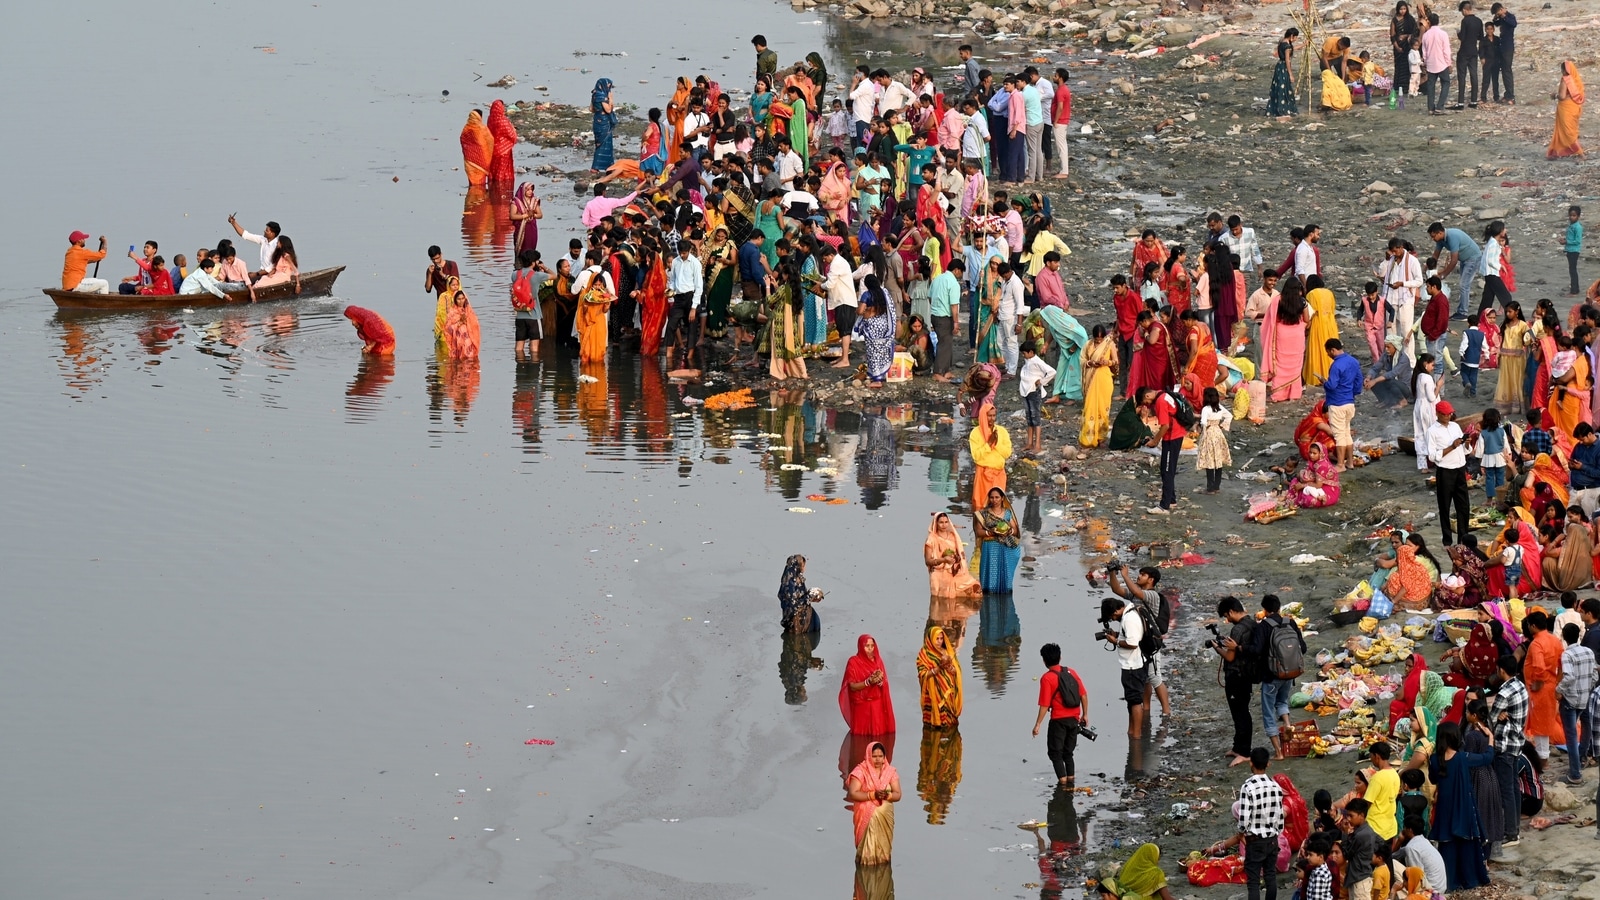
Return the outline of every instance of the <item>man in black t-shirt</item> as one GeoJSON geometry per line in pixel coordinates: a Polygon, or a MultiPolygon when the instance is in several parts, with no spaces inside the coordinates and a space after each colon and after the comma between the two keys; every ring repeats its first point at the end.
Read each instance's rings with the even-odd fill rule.
{"type": "Polygon", "coordinates": [[[1256,671],[1255,661],[1251,655],[1254,639],[1255,621],[1247,615],[1241,602],[1235,596],[1223,597],[1217,606],[1217,615],[1228,623],[1229,631],[1209,644],[1223,659],[1224,690],[1234,727],[1229,766],[1249,763],[1252,746],[1253,722],[1251,707],[1256,671]]]}

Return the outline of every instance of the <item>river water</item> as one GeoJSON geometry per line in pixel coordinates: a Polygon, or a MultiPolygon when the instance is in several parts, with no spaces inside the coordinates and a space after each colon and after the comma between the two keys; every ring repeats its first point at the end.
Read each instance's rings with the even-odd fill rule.
{"type": "MultiPolygon", "coordinates": [[[[0,653],[1,791],[0,895],[57,897],[288,896],[782,897],[850,892],[856,872],[838,772],[844,733],[835,698],[843,665],[863,631],[882,642],[901,728],[894,757],[904,786],[892,879],[904,896],[1032,895],[1041,888],[1033,838],[1015,823],[1046,818],[1050,779],[1042,739],[1031,739],[1040,643],[1059,640],[1085,676],[1104,737],[1080,750],[1082,783],[1099,786],[1149,763],[1122,738],[1113,659],[1092,644],[1093,611],[1073,553],[1053,556],[1056,502],[1018,497],[1038,557],[1014,597],[930,608],[919,552],[931,511],[962,508],[953,477],[965,431],[938,422],[946,410],[895,406],[833,413],[762,391],[757,410],[706,415],[657,367],[619,356],[603,382],[580,385],[575,361],[554,353],[520,367],[511,360],[505,238],[464,213],[457,132],[468,108],[499,96],[582,100],[597,74],[617,80],[619,99],[647,106],[698,59],[726,84],[743,83],[751,32],[766,31],[786,62],[839,34],[785,6],[679,3],[680,17],[631,0],[606,9],[638,33],[565,24],[523,4],[477,3],[470,16],[428,5],[301,4],[269,9],[177,1],[155,9],[95,1],[14,9],[0,47],[14,121],[55,124],[13,141],[3,227],[15,261],[0,290],[0,382],[8,426],[0,454],[0,494],[7,507],[0,653]],[[167,254],[215,244],[233,211],[252,229],[278,219],[310,268],[346,264],[335,297],[222,311],[58,314],[44,295],[70,230],[108,235],[112,281],[132,272],[120,248],[154,237],[167,254]],[[959,626],[968,700],[958,740],[920,741],[913,659],[929,616],[959,626]],[[458,260],[484,318],[482,363],[452,366],[433,357],[430,300],[418,289],[430,242],[458,260]],[[781,641],[774,593],[785,556],[807,554],[811,585],[828,590],[817,647],[781,641]],[[343,304],[375,307],[395,325],[401,346],[393,361],[362,360],[343,304]],[[832,457],[837,476],[780,468],[832,457]],[[523,84],[502,95],[480,85],[509,72],[523,84]],[[574,57],[572,50],[628,52],[628,57],[574,57]]],[[[545,182],[547,244],[559,248],[576,224],[569,186],[545,182]]],[[[1065,840],[1078,804],[1051,808],[1052,839],[1065,840]]],[[[520,148],[518,162],[575,162],[520,148]]]]}

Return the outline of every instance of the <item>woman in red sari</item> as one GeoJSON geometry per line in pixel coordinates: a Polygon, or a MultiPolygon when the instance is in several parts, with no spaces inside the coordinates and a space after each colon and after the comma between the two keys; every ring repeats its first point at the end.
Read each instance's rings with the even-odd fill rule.
{"type": "Polygon", "coordinates": [[[380,315],[371,310],[352,305],[345,308],[344,316],[352,321],[358,336],[363,342],[363,353],[382,356],[394,354],[396,344],[394,330],[380,315]]]}
{"type": "Polygon", "coordinates": [[[505,103],[497,98],[491,106],[488,123],[488,127],[493,139],[493,154],[489,172],[489,184],[509,190],[514,186],[516,177],[513,152],[518,139],[517,132],[507,116],[505,103]]]}
{"type": "Polygon", "coordinates": [[[1510,543],[1515,543],[1522,548],[1523,575],[1519,583],[1519,595],[1524,596],[1540,587],[1543,581],[1542,552],[1535,529],[1520,517],[1524,511],[1518,507],[1507,520],[1507,529],[1491,545],[1487,555],[1490,561],[1485,568],[1488,597],[1507,597],[1507,591],[1504,565],[1500,560],[1501,551],[1510,543]],[[1507,536],[1514,533],[1514,540],[1507,536]]]}
{"type": "Polygon", "coordinates": [[[1502,333],[1498,321],[1498,314],[1496,309],[1491,306],[1482,312],[1479,326],[1484,336],[1483,351],[1481,369],[1498,369],[1502,333]]]}
{"type": "Polygon", "coordinates": [[[659,354],[668,305],[666,289],[666,272],[660,249],[652,245],[645,250],[644,275],[639,289],[640,315],[640,352],[642,356],[653,357],[659,354]]]}
{"type": "Polygon", "coordinates": [[[896,727],[888,682],[875,640],[869,635],[862,634],[858,639],[858,653],[847,662],[839,696],[840,709],[851,733],[861,735],[878,735],[895,733],[896,727]]]}
{"type": "Polygon", "coordinates": [[[1186,250],[1181,244],[1172,248],[1164,265],[1164,269],[1159,286],[1165,294],[1168,302],[1179,316],[1190,309],[1192,302],[1193,279],[1185,266],[1186,250]]]}
{"type": "Polygon", "coordinates": [[[1426,660],[1420,653],[1413,653],[1407,662],[1406,673],[1402,682],[1400,694],[1390,701],[1388,731],[1392,734],[1399,720],[1410,716],[1420,689],[1422,676],[1429,669],[1426,660]]]}
{"type": "Polygon", "coordinates": [[[1321,445],[1326,453],[1331,453],[1335,448],[1330,419],[1326,416],[1326,400],[1319,400],[1301,421],[1294,431],[1293,438],[1302,459],[1310,460],[1309,448],[1313,443],[1321,445]]]}
{"type": "Polygon", "coordinates": [[[1138,376],[1138,384],[1129,386],[1134,390],[1147,387],[1159,390],[1169,390],[1175,382],[1171,338],[1167,329],[1152,312],[1146,310],[1139,315],[1137,322],[1143,343],[1142,347],[1135,351],[1135,370],[1138,376]]]}
{"type": "Polygon", "coordinates": [[[1181,315],[1181,319],[1186,325],[1188,353],[1181,385],[1185,396],[1197,411],[1201,406],[1205,389],[1215,385],[1218,367],[1218,352],[1210,330],[1196,310],[1185,310],[1181,315]]]}
{"type": "MultiPolygon", "coordinates": [[[[946,270],[951,262],[951,247],[946,224],[946,215],[938,205],[937,201],[940,195],[935,183],[926,182],[919,187],[916,199],[916,219],[925,226],[931,223],[932,231],[939,241],[939,265],[934,277],[946,270]]],[[[924,169],[934,169],[931,164],[924,169]]]]}
{"type": "MultiPolygon", "coordinates": [[[[1534,345],[1535,354],[1528,362],[1537,366],[1530,408],[1543,410],[1547,408],[1551,391],[1551,364],[1559,350],[1556,340],[1556,335],[1559,325],[1552,327],[1547,321],[1544,325],[1544,332],[1534,345]]],[[[1548,318],[1555,322],[1555,314],[1547,314],[1548,318]]]]}
{"type": "Polygon", "coordinates": [[[482,115],[479,110],[472,110],[462,131],[460,137],[465,169],[469,180],[469,186],[482,186],[487,185],[494,147],[494,138],[484,123],[482,115]]]}
{"type": "Polygon", "coordinates": [[[1166,262],[1168,256],[1166,245],[1158,237],[1154,229],[1145,229],[1133,248],[1130,269],[1130,286],[1135,290],[1142,286],[1146,263],[1155,262],[1159,268],[1166,262]]]}

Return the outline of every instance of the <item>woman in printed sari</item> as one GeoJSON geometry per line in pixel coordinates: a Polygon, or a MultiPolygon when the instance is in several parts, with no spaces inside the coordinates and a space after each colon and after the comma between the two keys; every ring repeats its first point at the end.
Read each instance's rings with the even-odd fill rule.
{"type": "Polygon", "coordinates": [[[780,624],[785,634],[802,634],[820,631],[820,619],[810,605],[821,597],[813,597],[807,586],[804,574],[806,560],[804,556],[797,554],[789,557],[781,577],[778,595],[781,613],[780,624]]]}
{"type": "Polygon", "coordinates": [[[1469,609],[1475,607],[1487,599],[1486,557],[1477,549],[1475,535],[1465,535],[1462,542],[1446,548],[1452,563],[1452,575],[1456,576],[1464,583],[1458,586],[1448,586],[1442,583],[1435,593],[1434,604],[1439,610],[1454,609],[1469,609]],[[1466,542],[1471,537],[1471,543],[1466,542]]]}
{"type": "Polygon", "coordinates": [[[891,856],[895,821],[893,804],[899,801],[902,795],[898,772],[888,763],[887,752],[882,743],[874,741],[868,745],[866,758],[851,771],[847,781],[847,799],[852,803],[856,860],[860,866],[874,866],[889,863],[891,856]]]}
{"type": "Polygon", "coordinates": [[[494,138],[484,123],[481,112],[475,109],[470,112],[460,135],[465,170],[469,181],[469,186],[480,187],[487,184],[494,151],[494,138]]]}
{"type": "Polygon", "coordinates": [[[653,357],[659,354],[668,308],[666,265],[661,248],[653,243],[653,239],[647,238],[640,256],[639,308],[640,324],[640,356],[653,357]]]}
{"type": "Polygon", "coordinates": [[[838,698],[841,712],[851,733],[859,735],[886,735],[897,731],[886,674],[875,640],[868,634],[858,636],[858,653],[847,662],[838,698]]]}
{"type": "Polygon", "coordinates": [[[1083,422],[1080,432],[1080,446],[1087,448],[1099,447],[1107,441],[1111,428],[1110,410],[1118,368],[1118,350],[1105,325],[1096,324],[1082,355],[1084,390],[1083,422]]]}
{"type": "Polygon", "coordinates": [[[800,276],[798,264],[791,257],[779,268],[780,284],[767,298],[768,315],[769,371],[773,378],[782,381],[791,378],[808,378],[805,358],[801,319],[805,295],[800,276]]]}
{"type": "Polygon", "coordinates": [[[609,168],[615,160],[613,134],[617,121],[612,95],[614,86],[610,78],[601,78],[596,81],[591,94],[592,131],[595,145],[591,167],[593,172],[600,172],[609,168]]]}
{"type": "Polygon", "coordinates": [[[923,725],[932,728],[954,727],[958,722],[963,707],[963,689],[960,665],[954,648],[940,625],[932,625],[927,628],[924,645],[916,657],[916,667],[920,688],[923,725]]]}
{"type": "Polygon", "coordinates": [[[1007,483],[1006,463],[1013,453],[1008,431],[996,423],[997,414],[992,400],[978,408],[976,415],[977,424],[969,436],[969,451],[975,467],[973,479],[973,505],[975,510],[982,507],[994,491],[999,490],[1003,496],[1007,483]]]}
{"type": "Polygon", "coordinates": [[[978,338],[974,356],[976,362],[1004,365],[1004,359],[997,329],[997,318],[1005,281],[999,277],[998,268],[1002,261],[997,257],[989,257],[985,271],[980,275],[980,288],[978,301],[978,338]]]}
{"type": "Polygon", "coordinates": [[[1167,877],[1159,865],[1160,849],[1155,843],[1147,843],[1140,846],[1123,866],[1114,875],[1104,874],[1097,884],[1101,893],[1123,900],[1173,900],[1173,896],[1167,884],[1167,877]]]}
{"type": "Polygon", "coordinates": [[[934,514],[923,550],[925,564],[929,571],[930,594],[937,597],[982,596],[982,587],[971,574],[964,545],[948,514],[940,511],[934,514]]]}
{"type": "Polygon", "coordinates": [[[537,250],[539,238],[538,220],[543,217],[542,204],[537,196],[532,182],[524,182],[517,187],[512,199],[510,217],[514,227],[514,246],[516,254],[528,250],[537,250]]]}
{"type": "Polygon", "coordinates": [[[1175,368],[1173,360],[1171,337],[1165,325],[1148,309],[1139,314],[1137,325],[1142,344],[1134,353],[1134,377],[1129,378],[1128,397],[1134,397],[1140,388],[1150,388],[1160,391],[1169,390],[1175,382],[1175,368]]]}
{"type": "Polygon", "coordinates": [[[1299,508],[1322,508],[1336,505],[1341,493],[1339,472],[1335,466],[1328,461],[1326,449],[1319,443],[1310,443],[1306,466],[1300,470],[1289,483],[1287,494],[1292,503],[1299,508]]]}
{"type": "Polygon", "coordinates": [[[1552,159],[1570,156],[1583,156],[1584,151],[1579,143],[1579,123],[1585,98],[1583,81],[1571,59],[1561,62],[1560,82],[1553,97],[1557,102],[1554,132],[1547,151],[1547,158],[1552,159]]]}
{"type": "Polygon", "coordinates": [[[835,163],[829,166],[819,189],[818,199],[827,217],[830,222],[841,221],[849,223],[849,205],[852,189],[850,174],[847,166],[843,163],[835,163]]]}
{"type": "MultiPolygon", "coordinates": [[[[1498,623],[1490,621],[1473,624],[1466,645],[1457,651],[1453,649],[1446,652],[1445,657],[1449,659],[1450,671],[1445,677],[1446,683],[1456,687],[1483,687],[1496,674],[1497,664],[1502,649],[1495,640],[1493,628],[1498,623]]],[[[1505,653],[1513,652],[1509,646],[1503,649],[1505,653]]]]}
{"type": "Polygon", "coordinates": [[[1302,395],[1302,372],[1306,350],[1306,304],[1298,279],[1290,278],[1284,281],[1280,295],[1269,303],[1261,325],[1262,363],[1260,377],[1267,385],[1269,402],[1277,402],[1299,399],[1302,395]]]}
{"type": "Polygon", "coordinates": [[[654,177],[659,177],[665,169],[668,156],[666,145],[666,136],[661,125],[662,111],[658,108],[651,108],[648,112],[648,121],[642,137],[638,165],[641,173],[654,177]]]}
{"type": "Polygon", "coordinates": [[[1442,723],[1461,724],[1466,694],[1453,687],[1446,686],[1441,675],[1434,671],[1426,671],[1421,675],[1419,691],[1414,704],[1412,718],[1414,736],[1419,738],[1425,736],[1430,741],[1437,741],[1437,732],[1442,723]]]}
{"type": "Polygon", "coordinates": [[[489,174],[489,184],[500,187],[502,192],[515,184],[514,148],[518,139],[517,132],[507,116],[505,103],[501,100],[495,100],[491,105],[487,126],[492,136],[493,142],[492,158],[489,174]]]}
{"type": "Polygon", "coordinates": [[[706,306],[705,337],[716,339],[725,336],[736,271],[736,249],[729,239],[727,226],[719,226],[712,233],[711,239],[707,241],[701,252],[701,259],[706,287],[706,306]]]}
{"type": "Polygon", "coordinates": [[[669,125],[670,139],[667,145],[667,167],[673,167],[683,158],[684,152],[681,147],[684,137],[684,120],[689,111],[689,104],[691,96],[691,82],[685,77],[679,76],[676,81],[674,94],[666,107],[666,117],[669,125]]]}
{"type": "Polygon", "coordinates": [[[1129,287],[1136,291],[1142,287],[1146,265],[1153,262],[1157,264],[1158,272],[1168,259],[1168,248],[1153,229],[1144,229],[1139,240],[1134,244],[1130,269],[1129,287]]]}
{"type": "Polygon", "coordinates": [[[458,276],[451,276],[447,279],[445,289],[439,292],[436,307],[436,313],[434,323],[434,335],[437,342],[443,344],[446,339],[446,327],[448,322],[450,307],[456,293],[461,291],[460,280],[458,276]]]}
{"type": "Polygon", "coordinates": [[[876,275],[868,275],[865,280],[865,290],[859,301],[859,315],[853,330],[864,348],[869,388],[880,389],[884,384],[894,356],[895,323],[891,305],[876,275]]]}
{"type": "Polygon", "coordinates": [[[352,305],[346,307],[343,314],[353,323],[358,336],[363,342],[362,353],[382,356],[394,354],[396,341],[393,329],[380,315],[371,310],[352,305]]]}
{"type": "Polygon", "coordinates": [[[1218,354],[1213,335],[1199,313],[1194,310],[1184,310],[1180,316],[1186,327],[1187,357],[1181,381],[1183,393],[1197,411],[1201,405],[1205,389],[1215,386],[1218,368],[1218,354]]]}
{"type": "Polygon", "coordinates": [[[1015,573],[1021,557],[1019,526],[1017,518],[1005,491],[998,486],[988,490],[986,505],[977,510],[974,524],[976,537],[981,543],[979,578],[984,593],[1006,594],[1012,592],[1015,573]]]}
{"type": "Polygon", "coordinates": [[[1310,460],[1310,448],[1314,445],[1321,445],[1325,458],[1335,447],[1331,424],[1326,414],[1326,400],[1319,400],[1301,421],[1294,431],[1293,438],[1302,459],[1310,460]]]}
{"type": "Polygon", "coordinates": [[[1545,551],[1542,569],[1545,588],[1556,591],[1578,590],[1594,580],[1594,542],[1583,516],[1582,509],[1575,505],[1569,509],[1564,533],[1545,551]]]}
{"type": "Polygon", "coordinates": [[[445,331],[446,345],[452,359],[476,359],[479,354],[481,339],[479,321],[464,291],[456,290],[450,305],[445,331]]]}

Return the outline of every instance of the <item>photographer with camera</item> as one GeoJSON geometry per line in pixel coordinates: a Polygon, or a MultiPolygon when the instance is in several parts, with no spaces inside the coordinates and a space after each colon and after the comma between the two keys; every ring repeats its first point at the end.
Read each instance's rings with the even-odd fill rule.
{"type": "Polygon", "coordinates": [[[1047,754],[1054,768],[1060,786],[1069,786],[1075,782],[1074,754],[1078,737],[1081,733],[1087,740],[1095,740],[1097,735],[1088,724],[1087,692],[1082,680],[1074,670],[1061,664],[1061,649],[1056,643],[1047,643],[1039,651],[1047,670],[1040,678],[1039,709],[1032,733],[1035,738],[1048,715],[1049,721],[1047,736],[1047,754]]]}
{"type": "Polygon", "coordinates": [[[1147,630],[1138,603],[1111,598],[1102,601],[1100,621],[1102,628],[1094,637],[1113,645],[1118,657],[1123,695],[1129,711],[1128,735],[1133,741],[1141,738],[1147,684],[1146,669],[1146,658],[1141,645],[1148,645],[1147,630]]]}
{"type": "Polygon", "coordinates": [[[1255,621],[1246,614],[1240,600],[1228,595],[1217,603],[1217,615],[1228,623],[1230,630],[1226,636],[1220,634],[1217,624],[1206,625],[1214,637],[1203,644],[1217,653],[1221,659],[1224,691],[1234,726],[1230,766],[1250,763],[1253,729],[1251,703],[1258,668],[1250,651],[1254,644],[1255,621]]]}
{"type": "Polygon", "coordinates": [[[1261,683],[1262,720],[1274,750],[1274,758],[1284,760],[1282,740],[1279,735],[1281,728],[1289,723],[1289,700],[1297,678],[1302,674],[1305,654],[1307,647],[1297,625],[1291,617],[1286,619],[1280,615],[1281,600],[1274,594],[1263,595],[1261,606],[1266,615],[1256,624],[1252,650],[1259,668],[1261,683]]]}
{"type": "Polygon", "coordinates": [[[1152,639],[1144,653],[1147,665],[1142,704],[1149,708],[1152,691],[1161,704],[1163,720],[1170,715],[1170,702],[1160,665],[1159,654],[1170,626],[1170,607],[1166,600],[1156,589],[1162,576],[1160,570],[1151,566],[1140,567],[1135,578],[1128,566],[1107,566],[1106,575],[1109,587],[1117,595],[1140,606],[1147,615],[1145,622],[1155,625],[1147,635],[1152,639]]]}

